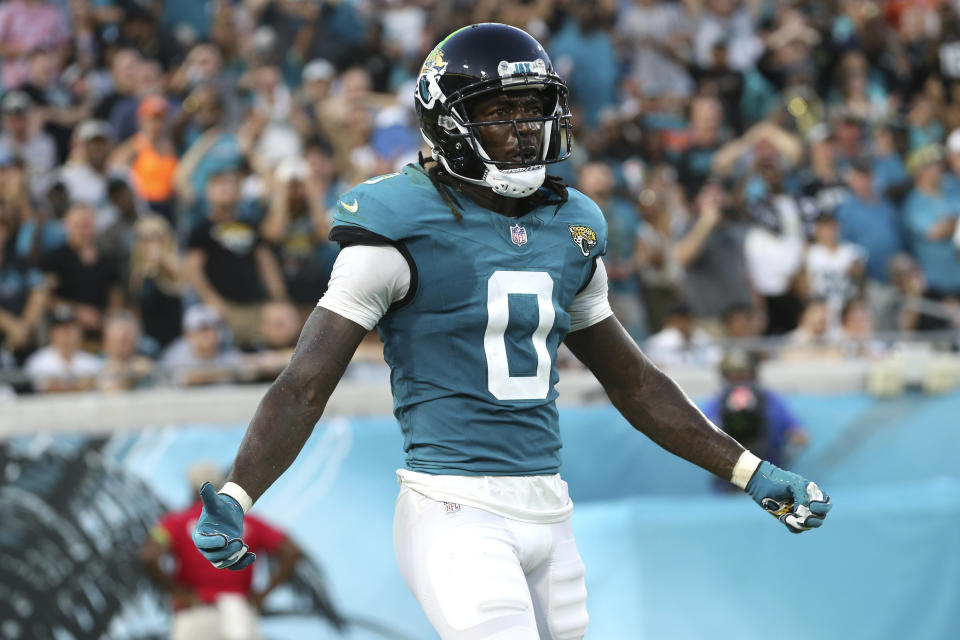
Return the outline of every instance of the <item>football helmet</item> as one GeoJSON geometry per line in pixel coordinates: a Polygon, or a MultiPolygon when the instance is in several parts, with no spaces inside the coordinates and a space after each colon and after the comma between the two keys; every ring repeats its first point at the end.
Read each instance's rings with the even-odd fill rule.
{"type": "Polygon", "coordinates": [[[566,84],[555,72],[549,57],[538,41],[522,30],[505,24],[483,23],[465,27],[450,34],[435,47],[424,62],[415,91],[415,104],[422,134],[432,151],[432,156],[454,177],[473,184],[487,186],[500,195],[517,198],[527,197],[538,190],[545,180],[545,165],[565,160],[571,153],[572,123],[566,84]],[[512,125],[520,138],[518,123],[540,122],[542,135],[539,158],[507,162],[494,162],[483,147],[478,127],[494,125],[512,125]],[[470,101],[493,93],[536,88],[543,101],[543,115],[539,117],[480,122],[472,121],[467,105],[470,101]]]}

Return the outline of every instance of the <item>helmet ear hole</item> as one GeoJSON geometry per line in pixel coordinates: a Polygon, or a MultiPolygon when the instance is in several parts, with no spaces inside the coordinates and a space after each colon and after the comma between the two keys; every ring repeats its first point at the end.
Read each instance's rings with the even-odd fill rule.
{"type": "Polygon", "coordinates": [[[448,131],[456,131],[457,127],[455,122],[451,116],[445,115],[440,115],[438,119],[438,125],[442,128],[448,131]]]}

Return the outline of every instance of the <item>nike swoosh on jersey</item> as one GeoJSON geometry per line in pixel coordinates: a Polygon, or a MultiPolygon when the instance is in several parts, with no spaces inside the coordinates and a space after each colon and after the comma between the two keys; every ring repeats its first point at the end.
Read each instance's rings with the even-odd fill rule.
{"type": "Polygon", "coordinates": [[[342,208],[351,213],[356,213],[359,207],[358,202],[355,198],[351,206],[342,201],[338,201],[338,203],[342,208]]]}

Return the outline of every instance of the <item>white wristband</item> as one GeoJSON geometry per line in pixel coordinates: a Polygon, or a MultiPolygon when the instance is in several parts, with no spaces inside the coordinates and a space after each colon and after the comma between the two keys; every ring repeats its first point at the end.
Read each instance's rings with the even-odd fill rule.
{"type": "Polygon", "coordinates": [[[741,489],[745,489],[747,484],[761,462],[761,459],[756,456],[746,449],[741,455],[734,467],[730,482],[741,489]]]}
{"type": "Polygon", "coordinates": [[[249,511],[253,504],[253,501],[244,489],[238,485],[232,482],[227,482],[219,491],[217,492],[232,497],[239,503],[245,513],[249,511]]]}

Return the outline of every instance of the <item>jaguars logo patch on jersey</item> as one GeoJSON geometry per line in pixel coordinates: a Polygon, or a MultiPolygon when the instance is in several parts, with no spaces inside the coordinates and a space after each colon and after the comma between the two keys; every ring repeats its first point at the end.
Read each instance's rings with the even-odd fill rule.
{"type": "Polygon", "coordinates": [[[572,239],[579,249],[584,257],[589,257],[591,251],[597,244],[597,237],[595,232],[589,227],[581,225],[567,225],[572,239]]]}

